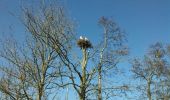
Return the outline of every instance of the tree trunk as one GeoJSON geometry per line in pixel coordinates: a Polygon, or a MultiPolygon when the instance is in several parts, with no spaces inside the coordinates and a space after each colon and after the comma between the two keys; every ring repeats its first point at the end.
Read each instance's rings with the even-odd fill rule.
{"type": "Polygon", "coordinates": [[[42,96],[44,95],[44,84],[40,83],[39,82],[38,91],[37,100],[42,100],[42,96]]]}
{"type": "Polygon", "coordinates": [[[147,96],[149,100],[152,100],[151,93],[150,84],[151,86],[151,80],[148,80],[147,85],[147,96]]]}
{"type": "Polygon", "coordinates": [[[79,94],[79,99],[82,100],[86,100],[85,93],[86,95],[85,91],[81,90],[81,94],[79,94]]]}
{"type": "Polygon", "coordinates": [[[83,54],[82,67],[82,77],[80,89],[80,93],[79,96],[80,100],[85,100],[86,96],[86,73],[87,59],[87,54],[88,56],[86,49],[87,48],[83,48],[82,50],[83,54]]]}
{"type": "Polygon", "coordinates": [[[101,75],[102,71],[103,59],[103,55],[105,50],[107,46],[107,38],[108,40],[107,35],[107,30],[105,26],[104,28],[104,44],[102,50],[101,48],[100,56],[100,60],[98,66],[98,93],[97,97],[98,95],[98,100],[102,100],[102,73],[101,75]]]}
{"type": "Polygon", "coordinates": [[[42,91],[39,89],[37,97],[37,100],[41,100],[42,98],[42,91]]]}
{"type": "Polygon", "coordinates": [[[102,100],[101,85],[101,77],[102,79],[101,70],[101,64],[99,64],[98,67],[98,100],[102,100]]]}

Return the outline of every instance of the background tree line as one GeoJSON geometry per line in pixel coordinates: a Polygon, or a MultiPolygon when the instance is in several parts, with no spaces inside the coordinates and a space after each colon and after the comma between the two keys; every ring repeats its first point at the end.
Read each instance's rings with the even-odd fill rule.
{"type": "MultiPolygon", "coordinates": [[[[130,61],[132,67],[131,72],[136,80],[140,79],[141,84],[133,86],[130,84],[116,84],[113,78],[118,70],[118,64],[122,62],[122,59],[126,59],[129,52],[127,44],[126,35],[114,20],[110,18],[104,17],[99,18],[98,22],[95,22],[104,30],[99,35],[102,37],[97,44],[93,43],[85,37],[79,38],[78,34],[76,34],[76,26],[74,21],[67,14],[64,6],[60,5],[58,1],[52,0],[49,4],[48,0],[40,0],[38,5],[30,7],[23,7],[21,8],[23,12],[21,20],[28,33],[25,41],[21,44],[13,38],[2,39],[0,53],[0,58],[2,63],[0,67],[1,74],[0,83],[1,100],[56,100],[61,99],[57,96],[59,92],[64,91],[63,93],[67,94],[66,89],[67,91],[68,85],[74,91],[80,100],[112,100],[116,96],[124,97],[127,98],[132,96],[133,92],[140,90],[141,96],[138,98],[153,100],[151,99],[157,100],[161,99],[166,100],[170,99],[169,86],[169,76],[170,72],[169,67],[169,62],[170,46],[165,47],[162,43],[158,43],[151,45],[146,55],[140,59],[136,58],[130,61]]],[[[70,100],[72,98],[64,98],[70,100]]],[[[64,94],[59,96],[65,96],[64,94]]]]}

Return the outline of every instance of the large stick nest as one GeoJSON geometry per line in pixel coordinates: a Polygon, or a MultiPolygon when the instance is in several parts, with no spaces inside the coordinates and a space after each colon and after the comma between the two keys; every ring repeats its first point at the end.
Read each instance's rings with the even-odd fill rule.
{"type": "Polygon", "coordinates": [[[90,41],[82,39],[80,39],[77,41],[77,45],[82,49],[82,48],[87,49],[88,48],[92,48],[92,43],[91,45],[90,41]]]}

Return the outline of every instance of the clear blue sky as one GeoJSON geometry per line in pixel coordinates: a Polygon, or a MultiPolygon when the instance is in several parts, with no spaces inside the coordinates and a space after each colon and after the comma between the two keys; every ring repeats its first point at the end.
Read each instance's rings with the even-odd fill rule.
{"type": "MultiPolygon", "coordinates": [[[[77,30],[80,35],[84,35],[86,36],[94,42],[97,41],[96,38],[97,37],[99,32],[102,32],[100,28],[97,24],[98,19],[102,16],[112,17],[119,25],[122,29],[126,31],[128,40],[128,44],[130,49],[130,52],[132,56],[140,56],[144,54],[150,44],[157,42],[170,43],[170,0],[64,0],[66,6],[69,11],[70,16],[77,22],[77,30]]],[[[11,33],[18,39],[22,39],[24,32],[24,28],[17,18],[14,18],[16,17],[10,15],[9,12],[16,13],[14,14],[20,13],[19,10],[20,0],[0,0],[0,34],[2,33],[6,34],[11,33]],[[13,30],[13,32],[9,31],[9,26],[11,26],[12,24],[13,30]]]]}

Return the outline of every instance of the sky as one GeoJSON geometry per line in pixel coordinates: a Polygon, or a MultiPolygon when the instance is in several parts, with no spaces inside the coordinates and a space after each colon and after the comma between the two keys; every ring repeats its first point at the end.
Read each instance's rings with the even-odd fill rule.
{"type": "MultiPolygon", "coordinates": [[[[112,17],[118,24],[121,28],[121,29],[125,31],[127,35],[128,45],[130,49],[130,54],[132,57],[141,56],[145,54],[149,45],[153,44],[157,42],[169,43],[170,45],[170,0],[63,0],[67,9],[69,13],[69,14],[77,24],[77,33],[84,36],[88,37],[92,42],[93,43],[97,42],[96,38],[100,36],[97,34],[102,32],[101,26],[100,28],[98,24],[97,25],[98,20],[101,16],[112,17]]],[[[6,35],[10,33],[18,39],[23,39],[25,30],[22,24],[18,18],[13,16],[13,14],[19,14],[20,12],[19,10],[20,0],[0,0],[0,34],[4,34],[6,35]],[[8,29],[12,29],[12,31],[10,30],[8,29]]]]}

